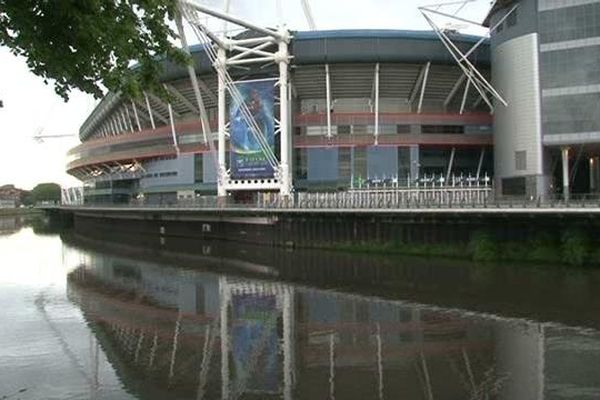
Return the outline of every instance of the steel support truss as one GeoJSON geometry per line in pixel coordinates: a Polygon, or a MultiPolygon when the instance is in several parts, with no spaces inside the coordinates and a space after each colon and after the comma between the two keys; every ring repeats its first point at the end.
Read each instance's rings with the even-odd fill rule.
{"type": "MultiPolygon", "coordinates": [[[[483,37],[465,52],[451,40],[446,30],[442,28],[433,20],[433,16],[443,17],[473,26],[484,27],[482,23],[458,16],[459,12],[463,10],[468,3],[472,3],[478,0],[462,0],[419,7],[419,10],[463,72],[467,80],[465,91],[461,107],[461,114],[464,110],[464,105],[469,86],[471,86],[477,91],[492,113],[494,112],[495,105],[492,100],[494,99],[506,107],[508,103],[504,98],[478,70],[473,63],[469,60],[469,56],[474,53],[477,48],[482,45],[489,36],[489,32],[493,31],[500,25],[519,7],[518,3],[511,7],[505,15],[493,26],[489,28],[488,36],[483,37]],[[457,7],[454,11],[446,11],[449,7],[457,7]]],[[[493,8],[496,2],[494,1],[491,6],[493,8]]]]}
{"type": "MultiPolygon", "coordinates": [[[[218,172],[218,195],[223,198],[229,191],[244,190],[279,190],[280,196],[290,196],[292,189],[291,166],[291,156],[289,72],[288,66],[290,58],[288,47],[290,39],[289,31],[282,26],[275,30],[253,24],[242,18],[204,6],[193,0],[178,0],[180,16],[189,23],[198,39],[203,45],[217,73],[218,79],[218,142],[217,150],[209,137],[210,129],[201,94],[195,81],[197,80],[194,67],[190,66],[188,71],[194,87],[204,134],[215,160],[215,165],[218,172]],[[279,89],[279,120],[275,122],[276,129],[275,134],[280,134],[280,158],[277,157],[266,136],[245,103],[230,74],[228,69],[257,64],[261,66],[275,64],[279,67],[276,83],[279,89]],[[249,179],[232,179],[230,172],[226,165],[225,152],[229,126],[226,122],[226,93],[239,105],[242,119],[248,126],[254,138],[259,145],[267,161],[275,172],[273,178],[249,179]],[[256,34],[257,37],[237,39],[217,34],[209,30],[203,18],[207,16],[242,27],[256,34]]],[[[189,53],[181,18],[178,22],[179,34],[185,51],[189,53]]]]}

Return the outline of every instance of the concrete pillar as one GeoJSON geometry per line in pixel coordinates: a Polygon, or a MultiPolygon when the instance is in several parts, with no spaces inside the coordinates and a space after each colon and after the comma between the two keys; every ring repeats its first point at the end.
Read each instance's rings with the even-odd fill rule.
{"type": "Polygon", "coordinates": [[[420,172],[419,146],[417,145],[411,145],[410,148],[410,172],[411,180],[415,181],[419,178],[420,172]]]}
{"type": "MultiPolygon", "coordinates": [[[[279,41],[279,67],[280,111],[280,120],[279,124],[280,128],[280,194],[284,199],[290,197],[292,186],[292,180],[291,176],[292,166],[291,153],[292,147],[291,130],[290,128],[291,124],[289,104],[289,94],[288,65],[289,61],[288,56],[288,44],[284,41],[279,41]]],[[[285,36],[288,32],[281,28],[280,33],[285,36]]]]}
{"type": "Polygon", "coordinates": [[[562,162],[562,176],[563,196],[565,200],[569,200],[570,195],[569,180],[569,149],[566,147],[561,148],[562,162]]]}
{"type": "Polygon", "coordinates": [[[218,70],[218,150],[218,165],[217,178],[218,196],[223,202],[227,195],[226,187],[227,181],[226,150],[226,135],[227,131],[226,124],[227,123],[226,118],[227,109],[226,100],[226,66],[226,53],[224,49],[219,48],[218,53],[218,59],[220,67],[218,70]]]}
{"type": "Polygon", "coordinates": [[[592,193],[598,192],[598,176],[599,178],[598,169],[598,157],[591,157],[589,160],[589,175],[590,183],[589,192],[592,193]]]}

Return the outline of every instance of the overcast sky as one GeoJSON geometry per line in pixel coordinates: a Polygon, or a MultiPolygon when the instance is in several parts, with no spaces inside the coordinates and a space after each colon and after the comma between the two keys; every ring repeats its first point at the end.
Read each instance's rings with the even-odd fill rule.
{"type": "MultiPolygon", "coordinates": [[[[80,185],[78,181],[65,173],[66,152],[79,143],[77,135],[80,126],[98,102],[90,96],[78,92],[72,93],[70,101],[66,103],[54,93],[53,87],[45,85],[41,79],[29,72],[24,59],[15,57],[5,48],[0,47],[0,98],[4,103],[4,108],[0,108],[0,185],[12,183],[21,188],[30,189],[38,183],[47,182],[57,182],[64,186],[80,185]],[[45,140],[42,144],[36,142],[31,138],[41,131],[45,135],[72,134],[72,137],[45,140]]],[[[363,28],[428,30],[428,26],[416,7],[437,2],[429,0],[311,0],[310,4],[317,29],[338,29],[363,28]]],[[[232,12],[258,24],[274,26],[279,19],[275,0],[231,0],[232,12]]],[[[308,26],[302,10],[300,0],[282,0],[281,15],[290,29],[307,30],[308,26]]],[[[466,6],[461,12],[461,16],[482,20],[489,6],[488,0],[480,0],[466,6]]],[[[470,29],[465,26],[458,26],[463,32],[484,34],[481,30],[470,29]]],[[[212,0],[203,2],[222,7],[222,1],[212,0]]]]}

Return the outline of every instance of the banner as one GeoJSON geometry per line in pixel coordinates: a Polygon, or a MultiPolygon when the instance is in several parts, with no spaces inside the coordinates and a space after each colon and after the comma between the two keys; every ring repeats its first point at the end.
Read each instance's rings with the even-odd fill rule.
{"type": "Polygon", "coordinates": [[[246,390],[273,393],[277,393],[279,389],[279,379],[281,372],[279,365],[279,338],[277,326],[280,313],[277,308],[277,300],[274,294],[264,296],[251,294],[239,295],[233,294],[232,299],[232,351],[235,368],[234,378],[238,380],[244,381],[246,390]]]}
{"type": "MultiPolygon", "coordinates": [[[[237,179],[264,178],[273,178],[274,171],[255,136],[251,130],[246,120],[242,117],[240,104],[234,98],[230,107],[230,168],[232,178],[237,179]]],[[[244,102],[270,147],[275,153],[274,144],[274,118],[273,114],[274,104],[274,97],[273,93],[274,87],[273,80],[263,80],[259,81],[240,81],[235,84],[244,102]]]]}

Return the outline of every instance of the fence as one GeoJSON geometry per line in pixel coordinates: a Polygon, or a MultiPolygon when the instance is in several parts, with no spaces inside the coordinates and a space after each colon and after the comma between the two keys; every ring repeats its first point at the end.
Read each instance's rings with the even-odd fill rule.
{"type": "Polygon", "coordinates": [[[437,188],[405,189],[359,189],[346,192],[322,193],[299,193],[295,200],[294,208],[399,208],[422,207],[446,207],[483,204],[489,201],[492,195],[491,187],[458,188],[450,187],[439,187],[437,188]]]}

